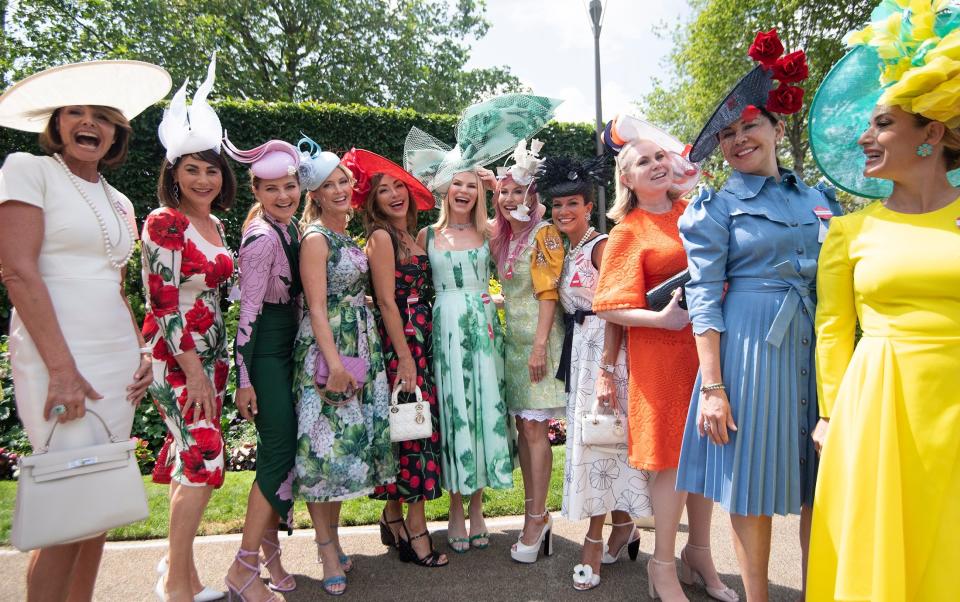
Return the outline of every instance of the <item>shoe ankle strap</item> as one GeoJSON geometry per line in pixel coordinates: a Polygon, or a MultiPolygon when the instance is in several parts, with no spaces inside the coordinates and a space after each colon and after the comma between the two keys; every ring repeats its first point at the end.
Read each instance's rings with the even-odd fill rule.
{"type": "Polygon", "coordinates": [[[676,566],[676,561],[674,560],[667,561],[663,561],[651,556],[650,561],[655,564],[659,565],[663,565],[676,566]]]}
{"type": "Polygon", "coordinates": [[[688,548],[695,550],[702,551],[708,551],[711,549],[710,546],[700,546],[688,543],[687,543],[685,547],[688,548]]]}
{"type": "Polygon", "coordinates": [[[251,571],[257,571],[259,574],[260,566],[260,556],[258,550],[250,551],[240,548],[235,556],[235,560],[241,565],[251,571]],[[252,565],[243,559],[251,557],[256,558],[256,564],[252,565]]]}
{"type": "Polygon", "coordinates": [[[533,519],[544,519],[549,513],[549,511],[545,509],[542,513],[536,514],[527,513],[527,516],[533,519]]]}
{"type": "Polygon", "coordinates": [[[603,539],[594,539],[590,537],[585,535],[584,538],[586,542],[597,544],[601,544],[603,543],[603,539]]]}
{"type": "Polygon", "coordinates": [[[631,521],[627,521],[619,523],[611,523],[612,528],[613,527],[634,526],[637,524],[634,521],[630,520],[631,521]]]}
{"type": "Polygon", "coordinates": [[[332,539],[325,540],[327,541],[322,542],[317,539],[314,540],[317,546],[320,547],[330,545],[334,544],[332,539]]]}

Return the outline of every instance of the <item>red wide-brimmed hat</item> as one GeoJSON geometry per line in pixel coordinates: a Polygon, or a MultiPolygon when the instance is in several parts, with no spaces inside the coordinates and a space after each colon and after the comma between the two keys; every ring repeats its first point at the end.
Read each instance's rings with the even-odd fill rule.
{"type": "Polygon", "coordinates": [[[350,169],[356,180],[352,202],[354,208],[360,208],[365,201],[370,190],[370,181],[375,174],[385,174],[401,181],[406,185],[411,197],[416,203],[418,210],[429,210],[434,208],[434,197],[426,187],[411,174],[397,164],[382,156],[367,150],[353,148],[341,158],[341,163],[350,169]]]}

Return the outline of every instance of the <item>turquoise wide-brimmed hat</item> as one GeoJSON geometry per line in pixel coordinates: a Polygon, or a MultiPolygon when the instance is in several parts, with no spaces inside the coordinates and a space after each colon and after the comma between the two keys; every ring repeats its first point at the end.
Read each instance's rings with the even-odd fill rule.
{"type": "MultiPolygon", "coordinates": [[[[855,195],[868,198],[885,198],[892,193],[893,182],[863,176],[866,159],[857,141],[869,125],[875,105],[893,105],[954,127],[960,126],[960,3],[937,0],[916,1],[884,0],[874,10],[865,28],[848,34],[847,42],[852,48],[830,71],[817,91],[809,112],[809,137],[812,153],[819,169],[837,187],[855,195]]],[[[960,186],[960,169],[947,174],[952,185],[960,186]]]]}

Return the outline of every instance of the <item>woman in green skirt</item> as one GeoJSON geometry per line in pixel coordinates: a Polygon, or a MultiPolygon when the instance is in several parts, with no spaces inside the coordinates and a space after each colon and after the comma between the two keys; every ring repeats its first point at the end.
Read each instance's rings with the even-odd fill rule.
{"type": "Polygon", "coordinates": [[[290,143],[271,141],[251,151],[227,151],[239,161],[250,164],[251,185],[255,200],[245,221],[239,256],[241,301],[236,344],[237,389],[235,400],[239,413],[246,419],[255,423],[258,437],[256,479],[251,488],[240,549],[226,579],[228,590],[241,596],[253,595],[255,599],[272,599],[259,578],[258,548],[262,550],[271,577],[267,585],[273,591],[288,592],[296,588],[295,579],[281,566],[278,525],[293,529],[292,471],[296,450],[297,423],[292,383],[294,342],[299,324],[301,288],[298,265],[299,231],[294,216],[300,205],[299,153],[290,143]]]}

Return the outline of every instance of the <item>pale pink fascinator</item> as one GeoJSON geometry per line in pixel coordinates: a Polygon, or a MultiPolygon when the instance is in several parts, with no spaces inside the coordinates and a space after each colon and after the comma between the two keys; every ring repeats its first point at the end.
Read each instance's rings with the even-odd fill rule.
{"type": "Polygon", "coordinates": [[[268,180],[296,174],[300,163],[300,155],[297,149],[290,143],[280,140],[271,140],[255,148],[248,150],[239,150],[231,142],[225,133],[223,140],[223,148],[227,154],[240,163],[248,164],[251,172],[259,178],[268,180]]]}

